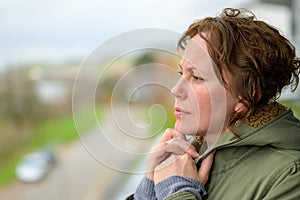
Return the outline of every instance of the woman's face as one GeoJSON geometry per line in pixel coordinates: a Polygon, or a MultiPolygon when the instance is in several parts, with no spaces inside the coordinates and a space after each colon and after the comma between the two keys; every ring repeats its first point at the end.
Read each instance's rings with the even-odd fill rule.
{"type": "Polygon", "coordinates": [[[216,73],[218,71],[214,66],[213,62],[208,53],[205,41],[198,35],[195,35],[189,42],[185,49],[184,54],[179,66],[179,73],[181,76],[176,85],[173,87],[172,92],[175,98],[175,110],[174,114],[176,118],[175,129],[183,134],[192,135],[204,135],[210,133],[219,135],[225,131],[230,119],[231,114],[234,112],[235,106],[237,101],[232,96],[223,86],[220,74],[216,73]]]}

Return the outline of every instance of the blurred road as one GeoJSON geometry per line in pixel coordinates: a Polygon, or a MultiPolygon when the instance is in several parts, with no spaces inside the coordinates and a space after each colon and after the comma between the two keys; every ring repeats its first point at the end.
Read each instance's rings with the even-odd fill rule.
{"type": "MultiPolygon", "coordinates": [[[[113,198],[113,194],[109,194],[113,187],[117,189],[122,186],[115,180],[121,180],[124,175],[121,171],[130,171],[132,166],[132,161],[136,160],[134,153],[143,153],[148,151],[151,141],[144,140],[142,141],[133,137],[124,134],[124,130],[128,132],[132,131],[136,134],[137,132],[141,131],[140,127],[130,125],[127,106],[121,106],[116,109],[117,118],[114,119],[110,109],[106,110],[105,118],[101,126],[101,132],[98,127],[89,133],[84,135],[80,140],[57,149],[57,164],[44,179],[36,183],[23,183],[16,181],[0,190],[0,200],[94,200],[98,200],[103,199],[105,194],[105,199],[109,199],[113,198]]],[[[140,109],[135,109],[135,111],[131,111],[130,115],[137,117],[140,109]]]]}

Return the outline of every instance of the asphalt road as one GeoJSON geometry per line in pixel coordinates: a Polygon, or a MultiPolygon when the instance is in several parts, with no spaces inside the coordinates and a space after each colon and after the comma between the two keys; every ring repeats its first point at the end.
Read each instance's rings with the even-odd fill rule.
{"type": "Polygon", "coordinates": [[[132,171],[133,167],[137,159],[142,160],[149,149],[153,141],[139,138],[144,136],[148,129],[140,125],[144,122],[135,122],[141,114],[138,109],[131,109],[129,117],[128,112],[128,108],[125,106],[120,106],[114,109],[116,111],[113,115],[109,107],[105,112],[105,118],[102,124],[83,136],[83,137],[72,143],[58,148],[56,153],[57,157],[57,161],[56,165],[44,179],[36,183],[23,183],[16,181],[0,190],[0,200],[89,200],[114,199],[120,189],[124,187],[124,177],[128,177],[133,173],[138,174],[142,171],[132,171]]]}

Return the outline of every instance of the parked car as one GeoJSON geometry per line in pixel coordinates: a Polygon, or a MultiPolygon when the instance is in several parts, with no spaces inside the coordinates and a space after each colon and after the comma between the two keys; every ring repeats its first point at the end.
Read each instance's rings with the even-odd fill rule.
{"type": "Polygon", "coordinates": [[[54,151],[50,149],[45,149],[25,155],[18,164],[16,168],[16,175],[17,179],[23,182],[35,182],[41,180],[50,170],[54,165],[55,161],[54,151]]]}

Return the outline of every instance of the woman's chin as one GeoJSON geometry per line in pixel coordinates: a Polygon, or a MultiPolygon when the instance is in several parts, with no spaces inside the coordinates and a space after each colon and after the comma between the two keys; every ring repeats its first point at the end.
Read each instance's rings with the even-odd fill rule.
{"type": "Polygon", "coordinates": [[[199,130],[195,127],[192,127],[191,125],[180,123],[177,121],[176,120],[175,126],[175,130],[185,135],[197,135],[198,131],[199,130]]]}

